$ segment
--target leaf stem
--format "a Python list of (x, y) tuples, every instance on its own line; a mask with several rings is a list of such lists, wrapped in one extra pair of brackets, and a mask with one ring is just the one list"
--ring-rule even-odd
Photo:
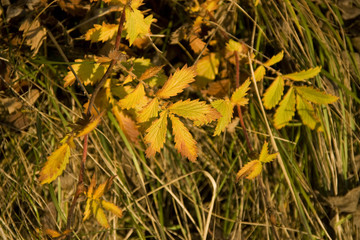
[[(237, 110), (240, 121), (240, 123), (242, 127), (243, 132), (247, 143), (247, 145), (251, 153), (253, 150), (253, 149), (248, 136), (245, 126), (242, 114), (241, 108), (238, 104), (237, 106)], [(236, 51), (234, 51), (235, 60), (236, 68), (235, 83), (237, 89), (240, 85), (240, 81), (239, 64), (239, 53)]]

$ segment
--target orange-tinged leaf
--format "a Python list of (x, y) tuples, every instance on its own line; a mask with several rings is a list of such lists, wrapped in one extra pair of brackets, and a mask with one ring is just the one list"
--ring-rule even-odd
[(109, 189), (112, 184), (112, 182), (114, 178), (114, 176), (111, 177), (106, 181), (98, 186), (98, 187), (95, 191), (94, 190), (93, 199), (97, 199), (101, 197), (105, 192), (109, 190)]
[(297, 93), (299, 94), (305, 99), (311, 102), (318, 104), (329, 104), (334, 102), (338, 100), (338, 97), (331, 95), (313, 88), (314, 87), (300, 86), (302, 87), (297, 87), (295, 88)]
[(94, 27), (88, 30), (85, 35), (85, 40), (93, 42), (104, 42), (110, 40), (116, 36), (118, 29), (118, 24), (108, 24), (104, 22), (102, 22), (102, 25), (96, 24), (94, 24)]
[(180, 120), (180, 119), (174, 116), (175, 115), (170, 115), (170, 118), (172, 122), (172, 126), (173, 134), (175, 137), (175, 147), (182, 156), (187, 157), (190, 161), (195, 161), (197, 157), (197, 151), (196, 142), (189, 131)]
[(45, 229), (45, 233), (52, 238), (58, 238), (62, 236), (62, 234), (55, 230), (49, 229)]
[[(198, 54), (206, 47), (206, 43), (199, 38), (197, 34), (191, 34), (189, 38), (189, 42), (190, 46), (195, 53)], [(207, 54), (208, 53), (208, 49), (206, 48), (203, 53), (203, 54)]]
[(104, 112), (103, 112), (97, 116), (89, 123), (80, 130), (76, 136), (77, 137), (81, 137), (89, 133), (96, 128), (99, 123), (100, 123), (101, 119), (102, 115), (103, 117)]
[(321, 69), (322, 68), (318, 66), (318, 67), (307, 69), (309, 70), (304, 70), (300, 72), (295, 72), (290, 74), (284, 75), (283, 76), (284, 78), (288, 78), (294, 81), (301, 81), (314, 77), (320, 73)]
[(232, 52), (236, 51), (238, 52), (242, 52), (243, 50), (243, 46), (242, 44), (238, 42), (233, 40), (234, 39), (230, 39), (228, 43), (226, 43), (226, 49)]
[(135, 122), (130, 117), (126, 115), (116, 106), (115, 105), (112, 109), (112, 111), (116, 118), (118, 122), (120, 127), (126, 136), (130, 141), (134, 143), (138, 143), (138, 137), (140, 134), (138, 127)]
[(114, 204), (106, 201), (104, 200), (101, 201), (101, 206), (106, 210), (110, 211), (111, 212), (120, 218), (122, 217), (122, 210)]
[(262, 165), (260, 161), (258, 160), (252, 160), (240, 169), (236, 176), (236, 180), (238, 180), (241, 178), (245, 177), (248, 179), (252, 179), (259, 175), (260, 174), (262, 169)]
[(163, 99), (169, 98), (173, 96), (176, 96), (177, 94), (182, 92), (185, 88), (189, 86), (189, 82), (190, 83), (194, 82), (194, 78), (196, 74), (193, 67), (188, 67), (185, 65), (181, 70), (177, 69), (173, 75), (169, 77), (169, 78), (165, 83), (163, 87), (158, 91), (156, 95), (160, 98), (165, 98)]
[(51, 154), (47, 159), (47, 161), (41, 171), (40, 174), (39, 180), (41, 184), (49, 183), (56, 179), (59, 175), (63, 174), (62, 173), (69, 161), (70, 151), (70, 146), (66, 143), (65, 143)]
[(139, 123), (145, 122), (149, 120), (150, 118), (157, 117), (159, 112), (161, 108), (159, 106), (159, 102), (157, 98), (153, 98), (139, 113), (137, 119)]
[(295, 114), (295, 101), (296, 103), (295, 95), (293, 87), (291, 87), (286, 94), (283, 99), (280, 103), (279, 106), (276, 111), (274, 119), (274, 126), (278, 129), (282, 128), (283, 127), (287, 124), (288, 124)]
[(283, 59), (284, 53), (284, 51), (281, 51), (281, 52), (274, 56), (266, 62), (263, 64), (266, 66), (270, 66), (275, 64), (279, 62)]
[(210, 96), (214, 96), (220, 98), (222, 98), (228, 94), (230, 87), (230, 81), (229, 79), (225, 79), (223, 80), (212, 82), (209, 83), (209, 87), (205, 90), (201, 90), (202, 94), (206, 94)]
[(276, 159), (276, 157), (278, 153), (273, 154), (269, 154), (268, 151), (268, 144), (266, 141), (263, 146), (259, 157), (259, 161), (263, 163), (271, 162), (275, 157)]
[[(314, 130), (317, 124), (321, 125), (320, 124), (320, 122), (316, 115), (315, 111), (312, 105), (308, 101), (304, 99), (298, 94), (296, 100), (297, 98), (297, 102), (296, 105), (297, 111), (301, 118), (302, 122), (306, 125), (311, 129)], [(321, 129), (323, 128), (319, 128), (319, 131), (323, 130)]]
[(130, 40), (129, 41), (129, 45), (131, 46), (135, 39), (140, 35), (147, 34), (150, 30), (150, 26), (153, 20), (152, 14), (145, 18), (144, 19), (144, 15), (138, 9), (134, 9), (126, 8), (125, 12), (126, 16), (125, 26), (127, 33), (126, 39)]
[[(168, 107), (168, 109), (170, 112), (182, 117), (195, 121), (199, 121), (202, 122), (206, 120), (206, 116), (212, 113), (212, 108), (211, 106), (206, 104), (206, 102), (197, 100), (192, 100), (188, 99), (184, 101), (179, 101), (175, 103)], [(211, 119), (214, 120), (216, 119)]]
[(281, 98), (283, 94), (284, 88), (284, 81), (282, 77), (280, 76), (278, 76), (273, 82), (266, 90), (265, 92), (262, 101), (263, 99), (264, 107), (267, 109), (271, 109), (277, 105)]
[(264, 66), (259, 66), (255, 71), (254, 73), (255, 77), (255, 79), (257, 82), (262, 80), (264, 77), (266, 73), (266, 68), (265, 70)]
[(206, 82), (214, 80), (217, 74), (218, 74), (218, 70), (220, 61), (218, 55), (214, 53), (210, 53), (210, 54), (201, 58), (198, 62), (196, 66), (196, 68), (197, 78), (201, 81), (206, 81)]
[(147, 157), (149, 157), (154, 156), (157, 151), (158, 153), (163, 146), (165, 141), (165, 139), (167, 128), (167, 120), (168, 112), (164, 111), (160, 113), (160, 115), (159, 119), (155, 120), (152, 124), (146, 131), (147, 133), (144, 139), (145, 139), (146, 144), (147, 143), (151, 145), (147, 148), (146, 153)]
[(91, 213), (91, 204), (92, 200), (91, 198), (87, 198), (85, 209), (84, 214), (83, 221), (85, 221), (90, 217)]
[(231, 120), (233, 113), (233, 109), (234, 105), (233, 104), (229, 99), (224, 99), (226, 100), (217, 100), (211, 103), (212, 106), (222, 115), (218, 121), (214, 134), (214, 136), (218, 135), (228, 126), (231, 121)]
[(135, 89), (134, 91), (129, 94), (123, 99), (120, 100), (118, 105), (125, 109), (129, 109), (133, 108), (138, 104), (142, 101), (141, 100), (145, 97), (145, 92), (144, 87), (142, 83), (139, 83)]
[(94, 200), (91, 202), (92, 206), (92, 210), (93, 214), (98, 222), (101, 223), (99, 224), (105, 228), (109, 228), (110, 226), (106, 218), (105, 214), (103, 210), (100, 206), (99, 202), (95, 200)]
[(96, 174), (94, 173), (90, 184), (87, 192), (87, 197), (90, 198), (93, 196), (93, 192), (96, 184)]
[(157, 66), (148, 68), (144, 73), (140, 76), (139, 81), (143, 81), (152, 77), (159, 73), (162, 69), (164, 65), (160, 66)]
[(232, 94), (231, 101), (234, 104), (242, 106), (246, 105), (248, 103), (249, 99), (245, 98), (246, 95), (248, 90), (251, 83), (250, 79), (247, 79), (240, 87), (236, 89), (234, 93)]

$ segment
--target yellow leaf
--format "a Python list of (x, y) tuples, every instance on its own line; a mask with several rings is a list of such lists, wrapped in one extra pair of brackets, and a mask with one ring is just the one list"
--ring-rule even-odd
[(102, 115), (103, 117), (104, 112), (103, 112), (97, 116), (89, 123), (80, 130), (76, 136), (77, 137), (81, 137), (89, 133), (96, 128), (99, 123), (100, 123), (101, 119)]
[(280, 76), (278, 76), (273, 82), (266, 90), (262, 100), (263, 100), (264, 106), (267, 109), (271, 109), (277, 105), (281, 98), (283, 94), (284, 88), (284, 81), (282, 77)]
[(318, 104), (329, 104), (334, 102), (338, 100), (338, 97), (328, 94), (325, 93), (311, 87), (301, 86), (303, 87), (297, 87), (295, 88), (297, 93), (299, 94), (305, 99), (311, 102)]
[(87, 196), (88, 198), (92, 198), (95, 185), (96, 185), (96, 174), (94, 173), (89, 187), (87, 192)]
[(234, 39), (230, 39), (228, 43), (226, 43), (226, 49), (232, 52), (236, 51), (238, 52), (242, 52), (243, 48), (243, 45), (242, 44), (238, 42), (233, 40)]
[(153, 20), (152, 14), (145, 18), (144, 19), (144, 15), (138, 9), (134, 9), (126, 8), (125, 12), (126, 16), (125, 26), (127, 33), (126, 39), (130, 40), (129, 41), (129, 45), (131, 46), (136, 38), (140, 35), (141, 37), (141, 35), (149, 33), (150, 29), (150, 26)]
[(268, 149), (268, 144), (266, 141), (263, 146), (259, 157), (259, 161), (263, 163), (271, 162), (275, 157), (276, 159), (277, 153), (273, 154), (271, 154), (269, 156)]
[(288, 78), (295, 81), (301, 81), (314, 77), (320, 73), (321, 69), (322, 68), (318, 66), (318, 67), (307, 69), (309, 70), (304, 70), (300, 72), (295, 72), (290, 74), (284, 75), (283, 74), (283, 78)]
[(283, 59), (284, 53), (284, 51), (281, 51), (281, 52), (274, 56), (266, 62), (263, 64), (266, 66), (270, 66), (275, 64), (279, 62)]
[(236, 89), (234, 93), (232, 94), (231, 101), (234, 104), (238, 105), (243, 106), (247, 104), (249, 100), (246, 98), (245, 97), (249, 88), (249, 87), (251, 83), (250, 79), (247, 79), (240, 87)]
[(135, 90), (129, 94), (123, 99), (122, 98), (119, 102), (119, 106), (120, 106), (125, 109), (130, 109), (135, 107), (145, 96), (145, 92), (144, 87), (142, 83), (139, 83)]
[(210, 54), (201, 58), (198, 62), (196, 66), (197, 79), (203, 82), (213, 81), (218, 73), (219, 63), (220, 63), (218, 55), (214, 53), (210, 53)]
[(95, 190), (93, 195), (93, 199), (97, 199), (101, 197), (107, 190), (108, 192), (108, 190), (112, 184), (112, 182), (114, 178), (114, 176), (112, 176), (103, 183), (99, 185), (97, 189)]
[(151, 145), (147, 148), (146, 153), (147, 157), (149, 157), (154, 156), (156, 152), (159, 152), (161, 148), (162, 148), (165, 141), (165, 139), (167, 128), (167, 120), (168, 112), (164, 111), (160, 113), (160, 118), (154, 121), (150, 127), (146, 130), (147, 133), (144, 139), (145, 139), (146, 144), (147, 143)]
[(260, 161), (258, 160), (252, 160), (240, 169), (236, 176), (236, 180), (238, 180), (241, 178), (245, 177), (248, 179), (252, 179), (259, 175), (260, 174), (262, 169), (262, 165)]
[[(301, 97), (300, 95), (297, 95), (297, 110), (299, 115), (300, 115), (302, 122), (306, 125), (311, 129), (314, 130), (317, 124), (321, 125), (320, 124), (320, 122), (316, 115), (315, 111), (312, 105)], [(322, 128), (318, 129), (321, 131)]]
[(118, 24), (108, 24), (104, 22), (102, 22), (102, 25), (96, 24), (94, 24), (94, 27), (88, 30), (85, 35), (85, 40), (93, 42), (100, 42), (98, 41), (104, 42), (110, 40), (116, 36), (118, 29)]
[(105, 214), (103, 210), (100, 206), (99, 202), (95, 200), (94, 200), (90, 203), (92, 203), (92, 210), (93, 214), (98, 222), (101, 223), (99, 224), (105, 228), (109, 228), (110, 226), (106, 218)]
[(158, 91), (156, 95), (160, 98), (165, 98), (163, 99), (169, 98), (176, 95), (181, 92), (187, 87), (188, 87), (190, 82), (191, 84), (194, 80), (195, 75), (196, 75), (193, 67), (188, 67), (185, 65), (181, 70), (177, 69), (173, 75), (169, 77), (169, 78), (165, 83), (163, 87)]
[(283, 99), (280, 103), (279, 106), (276, 111), (274, 119), (274, 126), (278, 129), (279, 129), (285, 126), (292, 119), (295, 114), (295, 101), (296, 103), (294, 89), (291, 87), (286, 94)]
[(152, 77), (159, 73), (162, 69), (164, 65), (160, 66), (157, 66), (148, 68), (144, 73), (140, 76), (139, 81), (143, 81)]
[(55, 230), (49, 229), (45, 229), (45, 233), (52, 238), (58, 238), (62, 236), (63, 235)]
[(70, 146), (66, 143), (52, 153), (47, 159), (47, 161), (41, 171), (40, 174), (39, 180), (41, 184), (49, 183), (56, 179), (58, 176), (62, 174), (62, 173), (69, 161), (70, 151)]
[(121, 111), (119, 109), (116, 105), (112, 109), (112, 111), (116, 118), (118, 122), (120, 127), (126, 136), (130, 141), (134, 143), (138, 143), (138, 137), (140, 134), (138, 128), (138, 127), (134, 121), (128, 116), (126, 115)]
[(218, 121), (214, 134), (214, 136), (219, 135), (226, 127), (231, 121), (231, 120), (233, 113), (233, 109), (234, 105), (233, 104), (229, 99), (224, 99), (226, 100), (217, 100), (211, 103), (212, 106), (222, 115)]
[(265, 70), (264, 66), (260, 66), (255, 70), (254, 75), (255, 75), (255, 79), (257, 82), (261, 81), (264, 77), (266, 73), (266, 68)]
[(83, 221), (85, 221), (90, 217), (91, 211), (90, 209), (92, 200), (91, 198), (88, 198), (86, 202), (86, 204), (84, 214)]
[(175, 115), (170, 115), (170, 118), (172, 122), (172, 128), (173, 134), (175, 137), (175, 148), (180, 152), (182, 156), (187, 157), (190, 161), (195, 161), (197, 157), (197, 151), (196, 142), (189, 131), (180, 120), (180, 119), (174, 116)]
[[(194, 121), (198, 121), (202, 122), (206, 120), (206, 116), (212, 114), (212, 110), (211, 106), (206, 104), (204, 101), (194, 100), (186, 99), (188, 100), (183, 101), (179, 101), (175, 103), (168, 107), (168, 110), (172, 113), (176, 114), (180, 116)], [(214, 119), (210, 119), (211, 121), (216, 120), (216, 118)]]
[(106, 210), (110, 211), (111, 212), (120, 218), (122, 217), (122, 210), (114, 204), (106, 201), (104, 200), (101, 201), (101, 206)]
[(139, 123), (145, 122), (149, 120), (151, 118), (159, 116), (158, 115), (159, 110), (160, 112), (159, 102), (157, 98), (154, 98), (139, 112), (138, 117), (137, 119)]

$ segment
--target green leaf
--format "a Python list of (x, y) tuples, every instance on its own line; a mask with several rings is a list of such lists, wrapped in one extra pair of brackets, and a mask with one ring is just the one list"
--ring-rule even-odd
[(279, 106), (276, 111), (274, 119), (274, 126), (278, 129), (279, 129), (285, 126), (292, 119), (295, 114), (295, 101), (296, 103), (294, 89), (291, 87), (286, 94), (283, 99), (280, 103)]
[(311, 87), (301, 86), (303, 87), (297, 87), (295, 88), (297, 93), (299, 94), (305, 99), (311, 102), (318, 104), (329, 104), (334, 102), (338, 100), (338, 97), (328, 94), (325, 93)]
[(299, 115), (300, 115), (302, 122), (306, 125), (311, 129), (314, 130), (317, 124), (320, 124), (320, 122), (316, 115), (315, 111), (313, 107), (309, 102), (304, 99), (299, 95), (297, 95), (297, 110)]
[(318, 67), (307, 69), (309, 70), (304, 70), (300, 72), (295, 72), (290, 74), (284, 75), (283, 74), (283, 78), (287, 78), (296, 81), (301, 81), (314, 77), (320, 73), (321, 69), (322, 68), (318, 66)]
[(247, 104), (249, 100), (246, 98), (245, 97), (249, 88), (249, 87), (251, 83), (250, 79), (247, 79), (240, 87), (236, 89), (231, 98), (231, 102), (238, 105), (243, 106)]
[(266, 62), (263, 64), (266, 66), (270, 66), (275, 64), (279, 62), (283, 59), (284, 53), (284, 51), (281, 51), (281, 52), (274, 56)]
[(254, 73), (256, 82), (257, 82), (261, 81), (264, 77), (266, 73), (266, 68), (265, 70), (264, 66), (259, 66), (255, 71)]
[(214, 134), (214, 136), (219, 135), (228, 125), (231, 121), (231, 120), (233, 113), (233, 109), (234, 105), (233, 104), (229, 99), (224, 99), (226, 100), (217, 100), (211, 103), (212, 106), (222, 115), (218, 121)]
[(264, 94), (263, 99), (264, 107), (267, 109), (271, 109), (277, 105), (281, 98), (283, 94), (284, 88), (284, 81), (282, 77), (280, 76), (278, 76), (268, 88)]

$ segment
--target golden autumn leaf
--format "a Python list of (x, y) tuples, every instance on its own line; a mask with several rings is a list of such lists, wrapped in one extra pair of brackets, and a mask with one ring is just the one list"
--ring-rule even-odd
[(230, 39), (228, 43), (226, 43), (226, 49), (232, 52), (236, 51), (238, 52), (242, 52), (243, 50), (243, 46), (242, 44), (238, 42), (233, 40), (234, 39)]
[(295, 72), (290, 74), (284, 75), (283, 74), (283, 78), (288, 78), (294, 81), (301, 81), (314, 77), (320, 73), (321, 69), (322, 68), (318, 66), (318, 67), (307, 69), (309, 70), (304, 70), (300, 72)]
[(108, 222), (105, 214), (103, 210), (100, 205), (98, 200), (94, 200), (92, 201), (91, 202), (92, 208), (92, 212), (96, 219), (100, 224), (102, 226), (105, 228), (109, 228), (110, 226)]
[(149, 33), (150, 29), (150, 26), (153, 21), (153, 17), (154, 16), (150, 15), (145, 18), (144, 17), (140, 10), (133, 8), (135, 9), (126, 8), (125, 12), (126, 16), (125, 25), (124, 24), (127, 34), (126, 39), (130, 40), (129, 41), (129, 45), (131, 46), (136, 38), (141, 35)]
[(45, 229), (45, 233), (52, 238), (58, 238), (62, 236), (63, 235), (59, 232), (55, 230), (49, 229)]
[(279, 62), (283, 59), (284, 53), (284, 51), (281, 51), (281, 52), (274, 56), (263, 64), (266, 66), (270, 66), (275, 64)]
[(180, 93), (186, 88), (188, 87), (190, 83), (194, 82), (194, 78), (196, 74), (193, 67), (187, 67), (187, 65), (185, 65), (181, 70), (177, 69), (173, 75), (169, 77), (169, 78), (165, 83), (163, 87), (156, 93), (157, 97), (165, 99), (175, 96)]
[(100, 184), (94, 192), (93, 196), (92, 197), (93, 199), (97, 199), (101, 197), (106, 192), (107, 192), (112, 184), (113, 180), (115, 176), (111, 176), (113, 177), (108, 178), (104, 183)]
[(92, 199), (90, 198), (88, 198), (86, 202), (86, 204), (84, 212), (83, 221), (86, 221), (88, 218), (89, 220), (89, 218), (91, 214), (91, 205)]
[(106, 210), (111, 212), (120, 218), (122, 217), (122, 210), (114, 204), (106, 201), (105, 200), (101, 200), (101, 206)]
[(102, 22), (102, 25), (96, 24), (94, 24), (94, 27), (88, 30), (85, 34), (85, 40), (93, 42), (104, 42), (110, 40), (116, 36), (118, 29), (118, 24), (108, 24), (104, 22)]
[(47, 159), (47, 161), (41, 171), (40, 174), (39, 180), (41, 184), (49, 183), (56, 179), (59, 175), (61, 175), (69, 161), (70, 153), (70, 147), (68, 143), (66, 142), (60, 147), (51, 154)]
[(274, 124), (275, 128), (279, 129), (283, 127), (288, 124), (295, 114), (295, 101), (296, 103), (295, 95), (293, 87), (291, 87), (286, 94), (283, 99), (280, 103), (278, 109), (277, 107), (276, 112), (274, 118)]
[(197, 151), (196, 142), (189, 131), (185, 126), (180, 120), (180, 119), (171, 114), (170, 117), (172, 124), (172, 128), (173, 134), (175, 137), (175, 147), (182, 156), (186, 157), (190, 160), (194, 162), (196, 160), (197, 156)]
[(269, 154), (268, 151), (268, 144), (266, 141), (263, 146), (259, 157), (259, 161), (263, 163), (271, 162), (274, 158), (275, 159), (278, 153), (273, 154)]
[(139, 81), (143, 81), (152, 77), (159, 73), (162, 69), (164, 65), (160, 66), (157, 66), (148, 68), (144, 73), (140, 76)]
[(159, 119), (155, 120), (152, 124), (146, 131), (147, 133), (144, 139), (145, 139), (146, 144), (147, 143), (151, 145), (147, 148), (146, 153), (147, 157), (151, 157), (155, 155), (155, 153), (160, 151), (164, 144), (167, 128), (167, 121), (168, 111), (164, 111), (160, 113), (160, 115)]
[(273, 82), (266, 90), (265, 92), (262, 100), (265, 108), (267, 109), (271, 109), (277, 105), (281, 98), (283, 94), (284, 88), (284, 81), (282, 77), (280, 76), (278, 76)]
[(120, 127), (126, 136), (130, 141), (134, 143), (138, 143), (138, 137), (140, 134), (138, 127), (133, 119), (123, 113), (117, 106), (112, 107), (112, 111), (118, 122)]
[(266, 68), (265, 70), (264, 66), (259, 66), (255, 71), (254, 73), (256, 82), (257, 82), (261, 81), (264, 77), (266, 73)]
[(252, 179), (259, 175), (261, 173), (262, 167), (262, 163), (258, 160), (253, 160), (249, 162), (244, 166), (243, 166), (237, 174), (236, 176), (236, 180), (238, 180), (241, 178), (245, 177), (248, 179)]
[(251, 83), (250, 79), (248, 79), (239, 87), (238, 87), (232, 95), (231, 100), (232, 103), (237, 105), (242, 106), (246, 105), (248, 103), (249, 99), (245, 98), (246, 95), (248, 90)]
[(139, 83), (135, 89), (134, 91), (133, 91), (124, 98), (119, 101), (119, 106), (120, 106), (125, 109), (129, 109), (134, 108), (142, 101), (145, 96), (145, 92), (144, 87), (142, 83)]
[(219, 135), (229, 124), (233, 115), (233, 110), (234, 104), (228, 99), (224, 99), (226, 100), (217, 100), (211, 103), (212, 106), (222, 115), (218, 121), (217, 125), (215, 129), (214, 136)]
[(179, 101), (175, 103), (168, 107), (168, 109), (170, 112), (182, 117), (195, 121), (198, 123), (203, 122), (207, 123), (215, 120), (219, 117), (218, 116), (214, 116), (213, 110), (211, 106), (207, 104), (203, 101), (195, 100), (186, 99), (188, 100), (183, 101)]
[(78, 132), (76, 136), (77, 137), (81, 137), (89, 133), (96, 128), (99, 123), (100, 123), (101, 119), (102, 115), (103, 117), (104, 112), (101, 113), (97, 116), (89, 123), (80, 130)]
[(205, 49), (203, 53), (203, 54), (207, 54), (208, 52), (208, 48), (206, 48), (206, 43), (199, 38), (197, 34), (191, 34), (189, 38), (189, 43), (192, 50), (197, 54), (198, 54), (205, 48)]
[(218, 70), (220, 61), (218, 55), (214, 53), (210, 53), (210, 54), (203, 57), (199, 60), (196, 66), (197, 79), (201, 81), (202, 82), (208, 82), (214, 80), (217, 74), (218, 74)]
[(145, 122), (149, 120), (150, 118), (157, 117), (159, 112), (161, 108), (159, 106), (159, 102), (157, 98), (153, 98), (138, 114), (137, 119), (139, 123)]

